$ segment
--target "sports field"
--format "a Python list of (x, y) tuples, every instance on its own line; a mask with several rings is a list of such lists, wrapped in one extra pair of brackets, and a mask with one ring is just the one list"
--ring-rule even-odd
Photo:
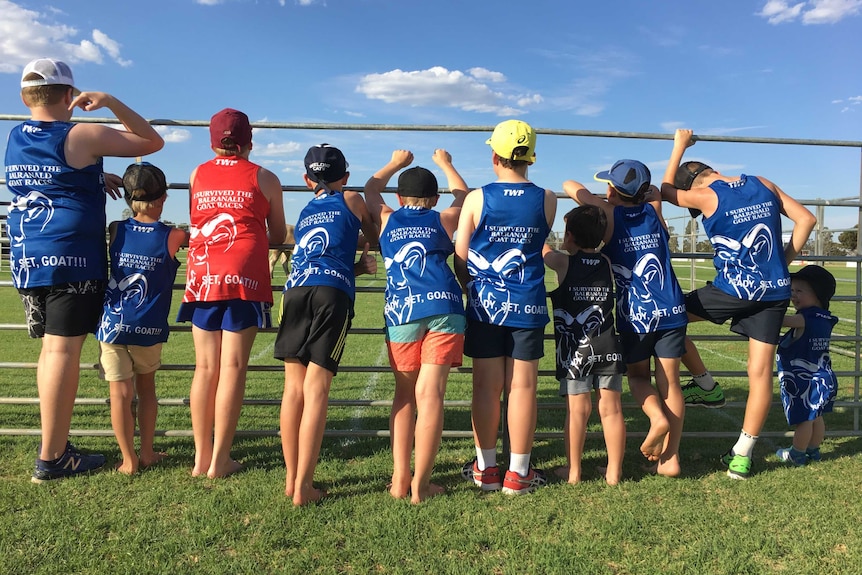
[[(239, 436), (233, 453), (246, 470), (222, 481), (191, 477), (192, 439), (185, 435), (156, 437), (156, 447), (171, 454), (168, 460), (131, 478), (109, 471), (41, 486), (29, 483), (38, 436), (0, 435), (0, 558), (0, 573), (862, 573), (862, 509), (856, 489), (862, 472), (861, 438), (847, 435), (826, 439), (821, 463), (798, 469), (785, 467), (771, 454), (790, 440), (769, 435), (757, 443), (751, 480), (736, 483), (725, 476), (717, 460), (739, 431), (746, 391), (745, 378), (721, 376), (729, 405), (721, 410), (688, 409), (681, 452), (684, 477), (673, 480), (646, 474), (638, 448), (648, 422), (636, 407), (625, 409), (629, 433), (622, 484), (608, 488), (594, 470), (604, 459), (602, 439), (590, 435), (585, 456), (585, 481), (576, 487), (556, 480), (534, 494), (520, 497), (480, 493), (459, 477), (460, 464), (473, 457), (472, 439), (445, 438), (432, 479), (448, 492), (417, 507), (390, 498), (385, 488), (392, 467), (387, 437), (326, 437), (316, 479), (331, 495), (320, 504), (296, 510), (285, 496), (276, 405), (246, 405), (240, 420), (239, 431), (265, 430), (266, 436)], [(279, 399), (283, 382), (278, 363), (271, 356), (274, 333), (260, 333), (252, 352), (252, 366), (272, 366), (272, 371), (250, 371), (246, 399)], [(334, 380), (331, 399), (392, 399), (392, 377), (387, 372), (345, 372)], [(534, 463), (549, 470), (564, 463), (561, 438), (563, 412), (559, 409), (540, 410)], [(337, 406), (329, 409), (328, 430), (382, 430), (388, 426), (388, 407)], [(342, 366), (387, 366), (387, 357), (381, 333), (350, 335)], [(699, 346), (705, 361), (717, 373), (745, 370), (745, 342), (709, 340)], [(1, 330), (0, 362), (36, 362), (40, 345), (21, 330)], [(853, 399), (855, 361), (852, 342), (833, 342), (833, 360), (840, 382), (839, 401)], [(0, 397), (35, 397), (35, 371), (28, 369), (4, 369), (0, 371)], [(382, 324), (382, 293), (359, 293), (354, 328), (379, 328)], [(33, 405), (0, 405), (0, 427), (38, 429), (38, 408)], [(160, 371), (156, 383), (161, 398), (187, 398), (192, 371)], [(76, 408), (73, 429), (111, 429), (107, 405), (84, 405)], [(165, 364), (192, 364), (195, 356), (189, 332), (177, 332), (164, 347)], [(158, 430), (190, 430), (187, 406), (161, 406)], [(23, 315), (13, 288), (0, 288), (0, 324), (21, 324)], [(72, 438), (80, 447), (106, 453), (110, 467), (120, 454), (110, 431), (103, 437)], [(855, 334), (855, 302), (833, 301), (832, 311), (842, 318), (835, 334)], [(78, 397), (105, 398), (108, 390), (95, 370), (84, 370)], [(453, 372), (447, 394), (448, 400), (470, 400), (470, 374)], [(451, 407), (446, 411), (445, 430), (470, 430), (469, 407)], [(852, 430), (855, 416), (851, 407), (839, 407), (826, 421), (829, 430)], [(830, 266), (838, 281), (838, 297), (856, 293), (855, 270)], [(539, 402), (561, 405), (553, 377), (543, 376), (539, 384)], [(689, 329), (693, 335), (727, 335), (727, 328), (698, 323)], [(774, 407), (766, 431), (787, 432), (781, 409)], [(714, 275), (708, 261), (695, 264), (699, 285)], [(383, 274), (360, 277), (359, 286), (383, 287)], [(89, 338), (82, 362), (97, 363), (97, 345)], [(688, 290), (689, 262), (678, 265), (679, 282)], [(553, 342), (549, 340), (542, 370), (553, 368)], [(589, 431), (601, 432), (595, 415)]]

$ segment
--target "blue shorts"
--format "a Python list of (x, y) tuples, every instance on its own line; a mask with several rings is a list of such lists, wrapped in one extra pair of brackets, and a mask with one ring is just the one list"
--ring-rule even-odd
[(489, 324), (468, 318), (465, 336), (465, 347), (464, 354), (473, 358), (484, 358), (507, 357), (520, 360), (529, 361), (540, 359), (544, 356), (544, 327), (532, 328), (518, 328)]
[(267, 328), (272, 326), (270, 310), (271, 304), (264, 302), (254, 302), (236, 299), (213, 302), (197, 302), (181, 303), (176, 322), (191, 322), (194, 326), (207, 331), (222, 331), (238, 332), (251, 327)]
[(660, 358), (680, 358), (685, 352), (685, 341), (687, 326), (678, 327), (644, 334), (639, 333), (621, 332), (620, 337), (622, 343), (624, 357), (626, 364), (632, 364), (647, 360), (654, 356)]

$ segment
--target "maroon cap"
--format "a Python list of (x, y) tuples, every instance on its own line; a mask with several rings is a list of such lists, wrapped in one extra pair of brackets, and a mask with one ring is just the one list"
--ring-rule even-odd
[(246, 146), (250, 144), (252, 140), (252, 129), (249, 122), (248, 116), (243, 112), (230, 108), (225, 108), (212, 116), (210, 123), (211, 146), (215, 148), (225, 148), (223, 141), (227, 138), (231, 140), (239, 147)]

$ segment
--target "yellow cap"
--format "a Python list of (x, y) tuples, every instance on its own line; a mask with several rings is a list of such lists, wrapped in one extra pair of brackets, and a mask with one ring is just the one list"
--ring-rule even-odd
[(530, 125), (520, 120), (508, 120), (498, 124), (495, 128), (491, 137), (486, 142), (499, 157), (519, 161), (535, 162), (536, 158), (535, 154), (536, 134)]

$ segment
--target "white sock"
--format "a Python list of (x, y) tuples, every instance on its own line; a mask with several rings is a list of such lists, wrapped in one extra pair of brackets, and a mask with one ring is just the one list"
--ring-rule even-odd
[(741, 455), (747, 457), (751, 457), (755, 445), (758, 438), (759, 437), (750, 435), (743, 430), (742, 429), (738, 440), (732, 449), (732, 453), (736, 455)]
[(488, 467), (497, 467), (496, 458), (496, 448), (488, 449), (482, 449), (476, 445), (477, 465), (480, 471), (488, 468)]
[(706, 371), (704, 374), (693, 376), (693, 379), (698, 386), (705, 391), (710, 391), (715, 388), (716, 383), (713, 378), (710, 372)]
[(531, 453), (523, 454), (510, 453), (510, 459), (509, 470), (517, 473), (522, 477), (528, 476), (529, 471)]

